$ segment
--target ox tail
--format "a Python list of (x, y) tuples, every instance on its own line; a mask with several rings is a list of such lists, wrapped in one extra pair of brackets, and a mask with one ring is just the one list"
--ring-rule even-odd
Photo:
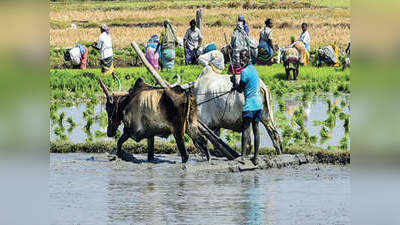
[(274, 115), (272, 101), (272, 96), (270, 92), (270, 89), (264, 84), (260, 90), (263, 98), (264, 98), (264, 105), (267, 109), (268, 114), (272, 122), (274, 122)]

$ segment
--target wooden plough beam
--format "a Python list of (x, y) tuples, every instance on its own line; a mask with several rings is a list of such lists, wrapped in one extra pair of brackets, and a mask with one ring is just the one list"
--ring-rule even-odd
[[(221, 152), (227, 159), (232, 160), (240, 156), (239, 155), (239, 154), (226, 143), (202, 122), (198, 120), (200, 125), (199, 128), (200, 128), (200, 132), (212, 143), (215, 148), (220, 150)], [(171, 86), (168, 82), (164, 81), (160, 75), (158, 73), (151, 65), (148, 61), (143, 53), (135, 41), (132, 41), (131, 45), (137, 53), (149, 72), (157, 81), (161, 86), (166, 88)]]

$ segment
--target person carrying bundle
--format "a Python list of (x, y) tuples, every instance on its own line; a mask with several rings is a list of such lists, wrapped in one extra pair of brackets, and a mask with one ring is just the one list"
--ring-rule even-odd
[(177, 38), (175, 34), (175, 30), (174, 29), (168, 20), (165, 20), (163, 24), (164, 28), (164, 29), (160, 36), (160, 41), (157, 46), (156, 51), (157, 53), (160, 48), (161, 50), (161, 69), (165, 68), (168, 70), (172, 69), (174, 65), (175, 55), (175, 47), (177, 44)]
[(185, 63), (186, 65), (190, 65), (197, 64), (197, 56), (198, 58), (197, 52), (202, 43), (203, 38), (200, 29), (196, 27), (196, 22), (194, 19), (190, 21), (190, 28), (186, 31), (183, 42), (184, 42), (185, 56)]
[(109, 74), (114, 74), (113, 56), (112, 41), (109, 28), (107, 25), (103, 24), (100, 28), (101, 36), (100, 34), (98, 42), (94, 42), (93, 47), (98, 50), (99, 50), (100, 54), (100, 63), (102, 71), (102, 73), (106, 75)]
[(241, 66), (240, 57), (240, 51), (246, 49), (249, 53), (250, 51), (250, 41), (248, 36), (244, 29), (244, 26), (242, 21), (238, 21), (237, 25), (235, 29), (231, 38), (230, 48), (232, 49), (232, 55), (231, 64), (229, 65), (228, 72), (232, 74), (240, 74), (244, 68)]
[(272, 19), (268, 18), (270, 19), (265, 20), (265, 26), (261, 29), (259, 42), (258, 49), (257, 63), (263, 65), (269, 64), (271, 60), (274, 56), (273, 43), (274, 40), (272, 27), (273, 27)]
[(156, 51), (158, 43), (159, 43), (158, 35), (153, 35), (148, 41), (146, 49), (146, 58), (155, 70), (159, 70), (159, 61), (160, 53), (158, 50), (158, 52)]
[(216, 50), (212, 50), (200, 55), (198, 59), (199, 63), (200, 64), (204, 66), (210, 65), (214, 72), (218, 73), (222, 73), (225, 67), (224, 64), (224, 57), (222, 53), (218, 50), (214, 49)]
[(85, 70), (87, 66), (88, 54), (88, 50), (85, 45), (79, 44), (65, 52), (64, 57), (65, 61), (71, 61), (74, 69), (79, 69)]

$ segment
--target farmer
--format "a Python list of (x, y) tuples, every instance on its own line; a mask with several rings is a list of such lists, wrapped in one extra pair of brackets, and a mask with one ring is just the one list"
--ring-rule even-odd
[(85, 70), (87, 66), (88, 52), (88, 50), (85, 45), (79, 44), (77, 45), (71, 49), (65, 52), (64, 57), (65, 60), (67, 61), (71, 61), (74, 69), (81, 68), (79, 69)]
[(238, 21), (237, 25), (235, 29), (231, 38), (230, 48), (232, 49), (232, 55), (231, 64), (229, 65), (228, 72), (232, 74), (240, 74), (244, 68), (242, 66), (241, 68), (240, 55), (240, 51), (246, 49), (249, 54), (250, 50), (250, 41), (248, 36), (244, 29), (243, 21)]
[(307, 51), (309, 52), (311, 51), (310, 48), (310, 34), (308, 30), (308, 24), (306, 23), (302, 23), (301, 27), (302, 31), (302, 32), (299, 38), (299, 41), (303, 42), (303, 44), (304, 44)]
[(271, 59), (272, 59), (274, 55), (273, 44), (274, 39), (273, 36), (273, 32), (272, 28), (273, 26), (272, 19), (268, 18), (265, 22), (265, 27), (262, 28), (260, 32), (258, 51), (257, 63), (264, 65), (269, 63)]
[(242, 140), (241, 144), (242, 150), (242, 157), (246, 157), (249, 151), (248, 152), (246, 148), (251, 141), (250, 134), (250, 124), (252, 127), (254, 138), (254, 157), (251, 159), (256, 166), (258, 164), (257, 159), (260, 142), (259, 123), (262, 117), (262, 98), (260, 92), (260, 81), (257, 70), (254, 66), (250, 64), (250, 52), (246, 49), (240, 50), (240, 55), (241, 65), (244, 69), (241, 73), (240, 84), (238, 85), (234, 81), (234, 89), (240, 92), (244, 92), (245, 102), (242, 111)]
[(93, 47), (100, 51), (100, 64), (102, 69), (102, 73), (106, 75), (109, 74), (114, 74), (113, 56), (112, 41), (109, 28), (107, 25), (103, 24), (100, 28), (101, 34), (100, 34), (98, 42), (94, 42)]
[(156, 51), (158, 43), (159, 43), (158, 35), (153, 35), (148, 41), (146, 49), (146, 58), (155, 70), (159, 70), (159, 61), (160, 53), (158, 50), (158, 52)]
[(224, 57), (221, 51), (217, 50), (212, 50), (200, 55), (198, 59), (199, 63), (200, 64), (204, 66), (210, 65), (213, 70), (217, 73), (222, 73), (222, 72), (224, 69)]
[(186, 65), (198, 64), (197, 63), (197, 56), (198, 58), (197, 52), (199, 48), (200, 46), (201, 48), (203, 38), (200, 29), (196, 27), (196, 22), (194, 19), (190, 21), (190, 28), (188, 29), (187, 30), (183, 40), (184, 44), (185, 52), (185, 61)]
[(157, 46), (156, 51), (157, 53), (160, 48), (161, 50), (161, 69), (165, 68), (168, 70), (172, 69), (174, 65), (175, 53), (175, 47), (177, 43), (177, 38), (175, 34), (175, 30), (167, 19), (163, 23), (164, 29), (160, 36), (160, 41)]
[(238, 22), (242, 22), (243, 23), (243, 27), (247, 35), (249, 35), (249, 28), (246, 23), (245, 17), (243, 15), (239, 15), (238, 18)]
[(337, 46), (333, 43), (329, 45), (324, 47), (325, 48), (318, 49), (318, 67), (321, 67), (323, 62), (324, 62), (329, 66), (339, 67), (338, 61), (338, 59), (339, 55)]

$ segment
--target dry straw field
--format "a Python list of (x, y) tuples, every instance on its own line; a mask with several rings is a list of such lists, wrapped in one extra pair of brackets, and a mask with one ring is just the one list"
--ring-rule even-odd
[[(160, 34), (162, 21), (166, 19), (170, 20), (176, 28), (178, 36), (183, 37), (190, 20), (194, 18), (197, 7), (187, 8), (183, 2), (181, 7), (159, 9), (156, 2), (152, 2), (154, 10), (149, 7), (136, 8), (125, 2), (123, 6), (115, 7), (116, 2), (108, 8), (104, 4), (97, 8), (86, 8), (77, 4), (58, 4), (50, 3), (50, 45), (58, 47), (71, 46), (81, 41), (96, 41), (99, 34), (98, 25), (105, 23), (112, 27), (112, 36), (115, 47), (127, 47), (133, 39), (144, 43), (152, 34)], [(224, 33), (229, 40), (234, 28), (237, 17), (240, 13), (245, 16), (250, 28), (250, 36), (258, 39), (260, 30), (266, 18), (272, 18), (275, 24), (275, 37), (279, 45), (288, 45), (291, 36), (299, 37), (300, 33), (300, 23), (305, 22), (310, 24), (310, 31), (312, 38), (312, 49), (334, 42), (344, 49), (350, 39), (350, 7), (326, 7), (315, 5), (310, 5), (299, 7), (291, 7), (289, 3), (283, 8), (244, 7), (242, 4), (237, 7), (221, 7), (217, 5), (203, 7), (203, 32), (205, 43), (214, 42), (219, 46), (225, 44)], [(78, 28), (72, 31), (70, 24), (76, 24)]]

